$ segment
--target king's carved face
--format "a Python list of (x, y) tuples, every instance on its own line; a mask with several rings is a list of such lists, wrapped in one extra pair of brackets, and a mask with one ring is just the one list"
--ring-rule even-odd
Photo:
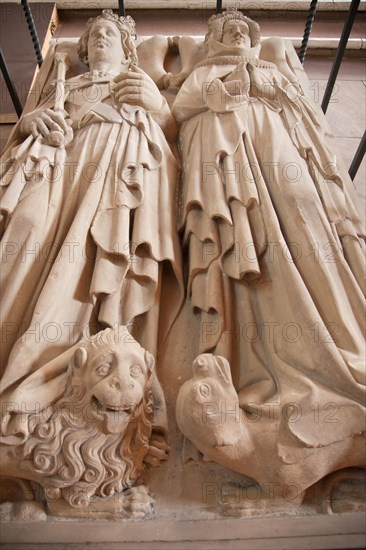
[(125, 57), (125, 53), (123, 49), (120, 32), (117, 26), (112, 21), (104, 20), (99, 20), (93, 24), (90, 30), (88, 42), (88, 54), (89, 64), (91, 68), (95, 65), (95, 63), (100, 61), (111, 62), (111, 61), (120, 63)]
[(223, 30), (222, 43), (228, 46), (233, 46), (237, 47), (250, 48), (251, 46), (251, 40), (250, 36), (249, 27), (245, 21), (237, 20), (230, 20), (225, 23)]

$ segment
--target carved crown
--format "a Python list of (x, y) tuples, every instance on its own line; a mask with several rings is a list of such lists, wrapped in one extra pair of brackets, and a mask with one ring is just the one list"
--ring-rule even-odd
[(113, 22), (119, 27), (123, 27), (130, 35), (135, 36), (136, 34), (135, 22), (131, 16), (119, 16), (113, 13), (112, 9), (103, 9), (102, 14), (94, 18), (90, 18), (87, 22), (87, 28), (90, 28), (95, 22), (103, 20), (108, 20)]

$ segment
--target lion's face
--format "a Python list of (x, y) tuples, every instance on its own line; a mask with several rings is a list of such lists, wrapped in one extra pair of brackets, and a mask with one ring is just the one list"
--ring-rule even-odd
[(98, 353), (89, 358), (86, 349), (80, 348), (77, 352), (74, 365), (78, 371), (77, 378), (81, 378), (86, 391), (84, 401), (91, 404), (90, 415), (91, 419), (103, 421), (107, 432), (112, 433), (121, 432), (143, 399), (144, 392), (152, 366), (153, 360), (150, 362), (146, 361), (146, 353), (138, 344), (130, 343), (124, 346), (116, 344), (102, 347)]

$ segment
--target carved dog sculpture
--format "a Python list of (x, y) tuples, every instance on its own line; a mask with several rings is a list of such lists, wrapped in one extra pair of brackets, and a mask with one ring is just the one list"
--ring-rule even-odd
[[(351, 405), (345, 406), (345, 412), (340, 410), (339, 423), (324, 425), (329, 434), (321, 434), (321, 426), (313, 424), (315, 440), (309, 431), (310, 417), (305, 415), (292, 425), (289, 421), (289, 408), (278, 411), (271, 417), (252, 407), (252, 411), (245, 411), (239, 403), (239, 397), (233, 385), (228, 360), (207, 353), (197, 357), (193, 364), (193, 377), (182, 386), (178, 395), (176, 411), (178, 425), (182, 432), (206, 457), (219, 464), (257, 480), (264, 492), (286, 497), (291, 489), (295, 499), (301, 500), (307, 488), (328, 474), (343, 468), (354, 466), (365, 467), (365, 451), (364, 420)], [(354, 434), (348, 437), (341, 438), (342, 422), (348, 422), (353, 414)]]

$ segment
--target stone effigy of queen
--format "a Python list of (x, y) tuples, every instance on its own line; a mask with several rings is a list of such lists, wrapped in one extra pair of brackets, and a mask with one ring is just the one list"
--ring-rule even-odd
[[(134, 40), (135, 26), (131, 17), (118, 17), (110, 10), (104, 10), (101, 16), (89, 20), (78, 45), (79, 58), (89, 65), (90, 71), (61, 83), (64, 90), (54, 89), (36, 110), (23, 117), (4, 157), (2, 206), (3, 240), (6, 256), (2, 270), (2, 293), (1, 314), (4, 333), (2, 349), (2, 392), (7, 391), (68, 349), (86, 333), (93, 334), (108, 326), (128, 325), (139, 342), (155, 355), (157, 343), (162, 286), (169, 293), (170, 307), (160, 322), (163, 332), (167, 332), (178, 310), (181, 297), (180, 270), (180, 251), (176, 232), (175, 203), (176, 163), (164, 134), (172, 125), (173, 120), (167, 103), (150, 77), (139, 68)], [(63, 94), (63, 109), (55, 108), (58, 93)]]
[[(210, 353), (228, 359), (240, 406), (249, 414), (266, 416), (267, 404), (275, 403), (280, 424), (276, 443), (280, 457), (289, 462), (299, 462), (313, 448), (352, 436), (363, 430), (364, 370), (364, 233), (355, 206), (354, 192), (346, 174), (342, 174), (315, 112), (304, 96), (298, 83), (291, 83), (272, 63), (258, 58), (259, 25), (235, 9), (211, 17), (206, 37), (207, 55), (195, 68), (179, 90), (171, 111), (180, 123), (180, 147), (183, 160), (183, 213), (181, 221), (184, 247), (189, 258), (188, 294), (192, 309), (200, 319), (200, 333), (196, 343), (196, 353)], [(325, 415), (330, 402), (343, 417), (331, 429), (322, 421), (311, 429), (311, 407), (317, 404)], [(181, 429), (190, 437), (194, 430), (188, 404), (182, 398), (178, 408)], [(280, 410), (296, 403), (296, 412), (301, 411), (298, 421), (287, 422)], [(208, 447), (198, 443), (209, 428), (203, 424), (193, 440), (206, 454)]]

